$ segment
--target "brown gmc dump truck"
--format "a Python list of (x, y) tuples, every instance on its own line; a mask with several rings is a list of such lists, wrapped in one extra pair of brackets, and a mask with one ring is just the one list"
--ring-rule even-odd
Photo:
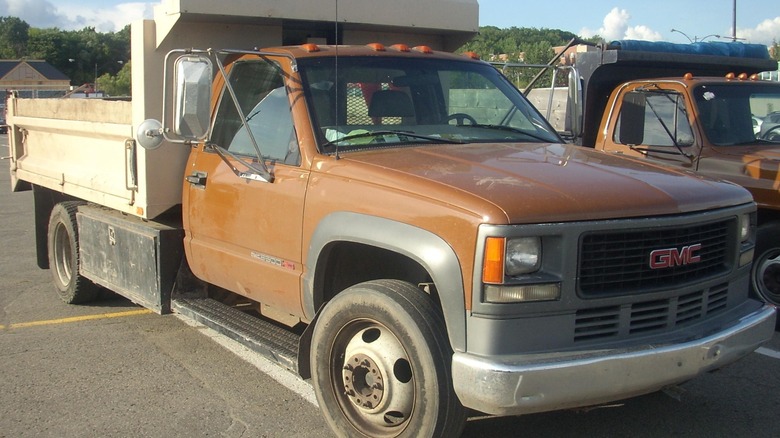
[[(748, 296), (751, 262), (755, 245), (755, 203), (743, 187), (563, 143), (547, 122), (495, 68), (473, 57), (449, 54), (477, 29), (476, 2), (442, 0), (408, 3), (415, 21), (403, 26), (371, 21), (397, 18), (375, 3), (367, 17), (347, 16), (326, 24), (316, 11), (284, 3), (271, 12), (232, 10), (230, 4), (180, 0), (181, 10), (156, 9), (156, 20), (133, 24), (133, 101), (9, 99), (12, 189), (34, 191), (39, 265), (51, 270), (58, 295), (70, 304), (89, 301), (101, 285), (161, 313), (180, 312), (248, 345), (311, 381), (326, 421), (339, 436), (458, 436), (469, 409), (495, 415), (512, 415), (595, 405), (660, 390), (726, 365), (746, 355), (773, 336), (776, 309)], [(175, 49), (183, 44), (240, 47), (227, 50)], [(273, 44), (271, 34), (287, 45), (255, 50), (253, 43)], [(447, 23), (425, 18), (447, 7)], [(460, 13), (468, 15), (458, 33), (451, 29)], [(292, 22), (284, 19), (302, 11), (313, 14)]]
[[(615, 154), (634, 157), (731, 181), (748, 189), (758, 205), (758, 229), (751, 288), (757, 298), (780, 306), (780, 144), (780, 82), (759, 80), (757, 73), (779, 68), (777, 61), (770, 59), (765, 45), (713, 42), (689, 44), (656, 43), (640, 41), (619, 41), (610, 45), (588, 48), (575, 54), (574, 66), (564, 67), (563, 73), (570, 73), (572, 77), (569, 93), (563, 86), (549, 108), (561, 111), (551, 118), (558, 130), (570, 134), (574, 143)], [(536, 89), (532, 93), (536, 105), (546, 110), (549, 94)]]

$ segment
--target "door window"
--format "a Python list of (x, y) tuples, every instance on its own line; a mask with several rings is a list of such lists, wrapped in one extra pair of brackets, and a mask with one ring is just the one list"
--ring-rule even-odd
[[(684, 101), (678, 93), (656, 92), (632, 92), (627, 94), (622, 104), (621, 112), (617, 123), (613, 140), (618, 144), (640, 144), (649, 146), (668, 147), (682, 147), (691, 146), (694, 141), (693, 132), (687, 117), (687, 112)], [(623, 127), (624, 123), (633, 125)]]
[(245, 125), (227, 88), (223, 91), (213, 130), (212, 142), (237, 155), (258, 157), (252, 139), (253, 137), (263, 159), (297, 166), (300, 162), (300, 155), (294, 128), (290, 104), (280, 67), (270, 61), (258, 60), (237, 62), (230, 71), (229, 84), (233, 87), (241, 112), (246, 119)]

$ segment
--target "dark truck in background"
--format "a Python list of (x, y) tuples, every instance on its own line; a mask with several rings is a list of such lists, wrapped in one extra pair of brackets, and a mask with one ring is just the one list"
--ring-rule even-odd
[(750, 288), (756, 296), (771, 304), (780, 305), (780, 82), (760, 80), (757, 73), (778, 69), (778, 62), (769, 58), (766, 46), (755, 44), (712, 42), (688, 44), (655, 43), (639, 41), (620, 41), (600, 46), (578, 46), (565, 55), (566, 66), (554, 65), (558, 75), (569, 75), (568, 87), (535, 88), (526, 90), (535, 106), (545, 113), (559, 132), (573, 143), (620, 155), (633, 157), (733, 182), (749, 189), (758, 206), (758, 232)]

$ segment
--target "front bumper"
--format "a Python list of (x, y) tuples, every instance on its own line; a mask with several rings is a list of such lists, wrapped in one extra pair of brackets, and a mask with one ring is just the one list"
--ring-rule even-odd
[(718, 369), (750, 353), (773, 336), (775, 328), (775, 308), (767, 305), (741, 319), (734, 325), (711, 335), (688, 342), (662, 345), (647, 345), (629, 349), (585, 351), (535, 355), (519, 355), (500, 361), (457, 352), (453, 356), (453, 377), (455, 390), (464, 406), (492, 415), (514, 415), (594, 405), (632, 397), (656, 391), (668, 386), (686, 381), (704, 372)]

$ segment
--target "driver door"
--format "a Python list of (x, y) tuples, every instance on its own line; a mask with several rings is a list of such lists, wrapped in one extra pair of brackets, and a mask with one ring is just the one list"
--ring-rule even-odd
[[(300, 155), (286, 83), (290, 71), (288, 60), (252, 57), (234, 62), (230, 68), (228, 79), (239, 101), (235, 103), (224, 87), (217, 109), (210, 142), (196, 147), (190, 157), (184, 191), (185, 248), (193, 273), (206, 281), (294, 315), (300, 315), (301, 233), (304, 197), (310, 172), (300, 166)], [(247, 162), (259, 165), (262, 160), (273, 175), (272, 183), (245, 177), (252, 172), (237, 175), (235, 170), (245, 170)], [(230, 153), (223, 159), (214, 150), (211, 144), (224, 148)], [(248, 120), (245, 127), (236, 105)], [(251, 138), (256, 140), (261, 156), (257, 154)]]
[(607, 120), (607, 125), (602, 131), (603, 150), (633, 156), (640, 156), (663, 164), (696, 170), (701, 148), (690, 121), (691, 113), (684, 94), (672, 89), (661, 88), (656, 83), (644, 90), (623, 90), (619, 96), (618, 112), (613, 112)]

